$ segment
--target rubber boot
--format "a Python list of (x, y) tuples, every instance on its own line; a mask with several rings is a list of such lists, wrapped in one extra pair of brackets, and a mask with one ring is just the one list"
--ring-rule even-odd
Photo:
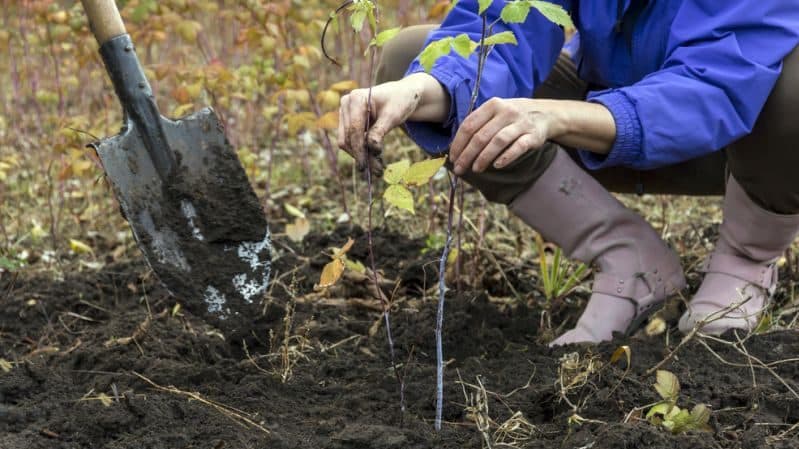
[(632, 333), (669, 297), (685, 287), (685, 280), (678, 257), (660, 238), (656, 231), (640, 216), (627, 208), (571, 159), (564, 150), (560, 149), (551, 165), (537, 181), (510, 204), (510, 209), (527, 224), (541, 234), (543, 238), (560, 246), (568, 257), (593, 265), (598, 269), (594, 277), (591, 297), (575, 328), (567, 332), (552, 342), (552, 346), (581, 342), (598, 342), (613, 339), (613, 332)]
[(756, 327), (761, 313), (767, 305), (777, 285), (777, 260), (791, 244), (799, 231), (799, 215), (781, 215), (765, 210), (751, 200), (748, 195), (733, 177), (729, 175), (723, 208), (723, 221), (720, 227), (718, 241), (713, 252), (704, 262), (702, 270), (705, 274), (704, 280), (679, 322), (679, 329), (686, 334), (701, 322), (701, 332), (711, 335), (717, 335), (734, 328), (749, 331)]

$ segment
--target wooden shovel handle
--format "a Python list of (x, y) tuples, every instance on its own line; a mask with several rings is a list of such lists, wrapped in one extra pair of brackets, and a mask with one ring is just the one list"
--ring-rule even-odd
[(82, 3), (89, 20), (90, 27), (97, 41), (101, 45), (113, 38), (127, 33), (126, 29), (114, 0), (81, 0)]

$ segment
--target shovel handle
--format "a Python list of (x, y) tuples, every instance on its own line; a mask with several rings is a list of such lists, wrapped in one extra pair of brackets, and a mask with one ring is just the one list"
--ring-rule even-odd
[(88, 17), (91, 30), (98, 42), (101, 46), (112, 38), (125, 34), (127, 32), (118, 9), (114, 0), (81, 0), (84, 9)]

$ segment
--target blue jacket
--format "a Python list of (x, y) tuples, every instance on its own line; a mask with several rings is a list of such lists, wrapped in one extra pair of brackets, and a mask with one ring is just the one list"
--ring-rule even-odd
[[(555, 0), (570, 12), (579, 32), (580, 47), (576, 55), (581, 79), (604, 89), (589, 92), (588, 100), (606, 105), (616, 120), (617, 140), (607, 156), (581, 151), (583, 161), (592, 169), (621, 165), (637, 169), (650, 169), (692, 159), (720, 149), (750, 132), (782, 69), (782, 61), (799, 43), (799, 0), (651, 0), (635, 22), (631, 33), (625, 35), (617, 26), (621, 12), (638, 0)], [(497, 45), (489, 55), (480, 88), (478, 105), (493, 97), (509, 98), (530, 97), (534, 89), (546, 78), (564, 43), (563, 31), (533, 9), (525, 23), (514, 25), (498, 24), (494, 31), (512, 30), (517, 35), (518, 45)], [(467, 61), (454, 53), (437, 61), (431, 73), (448, 91), (452, 100), (450, 118), (442, 125), (409, 122), (406, 126), (413, 139), (430, 154), (439, 154), (446, 150), (459, 125), (465, 118), (476, 74), (476, 55)], [(481, 26), (476, 0), (460, 0), (439, 29), (429, 34), (428, 41), (465, 33), (479, 41)], [(489, 23), (497, 18), (506, 1), (495, 0), (487, 12)], [(416, 59), (408, 70), (408, 74), (424, 71)]]

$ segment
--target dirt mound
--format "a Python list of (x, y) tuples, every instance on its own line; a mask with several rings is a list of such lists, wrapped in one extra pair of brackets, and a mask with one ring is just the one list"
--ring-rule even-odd
[[(102, 448), (113, 449), (252, 448), (484, 448), (479, 423), (488, 424), (492, 447), (545, 448), (724, 448), (797, 447), (799, 431), (790, 427), (799, 421), (799, 333), (786, 331), (752, 337), (744, 343), (748, 356), (731, 344), (711, 341), (687, 343), (663, 368), (675, 372), (681, 383), (680, 406), (704, 403), (712, 408), (711, 433), (696, 432), (675, 436), (641, 419), (641, 409), (659, 399), (646, 372), (669, 354), (664, 337), (641, 337), (594, 346), (551, 349), (538, 343), (539, 308), (503, 302), (487, 295), (488, 286), (475, 293), (454, 294), (447, 302), (445, 327), (446, 387), (443, 431), (433, 432), (435, 355), (433, 332), (436, 298), (423, 292), (435, 285), (434, 255), (421, 256), (423, 243), (389, 233), (378, 234), (376, 241), (386, 278), (401, 281), (392, 318), (398, 352), (404, 374), (407, 412), (400, 413), (398, 388), (388, 357), (378, 304), (369, 298), (367, 282), (351, 277), (325, 295), (312, 292), (327, 258), (324, 249), (342, 244), (350, 234), (358, 240), (350, 256), (365, 261), (366, 249), (360, 230), (340, 230), (327, 236), (311, 236), (297, 248), (278, 241), (282, 254), (275, 262), (271, 297), (250, 333), (242, 341), (225, 341), (215, 329), (182, 309), (153, 281), (142, 264), (115, 265), (101, 271), (67, 275), (63, 280), (25, 275), (0, 279), (0, 357), (14, 363), (7, 373), (0, 371), (0, 449)], [(633, 364), (627, 372), (625, 362), (610, 363), (611, 354), (622, 344), (630, 345)], [(669, 345), (673, 349), (681, 336), (671, 333)]]

